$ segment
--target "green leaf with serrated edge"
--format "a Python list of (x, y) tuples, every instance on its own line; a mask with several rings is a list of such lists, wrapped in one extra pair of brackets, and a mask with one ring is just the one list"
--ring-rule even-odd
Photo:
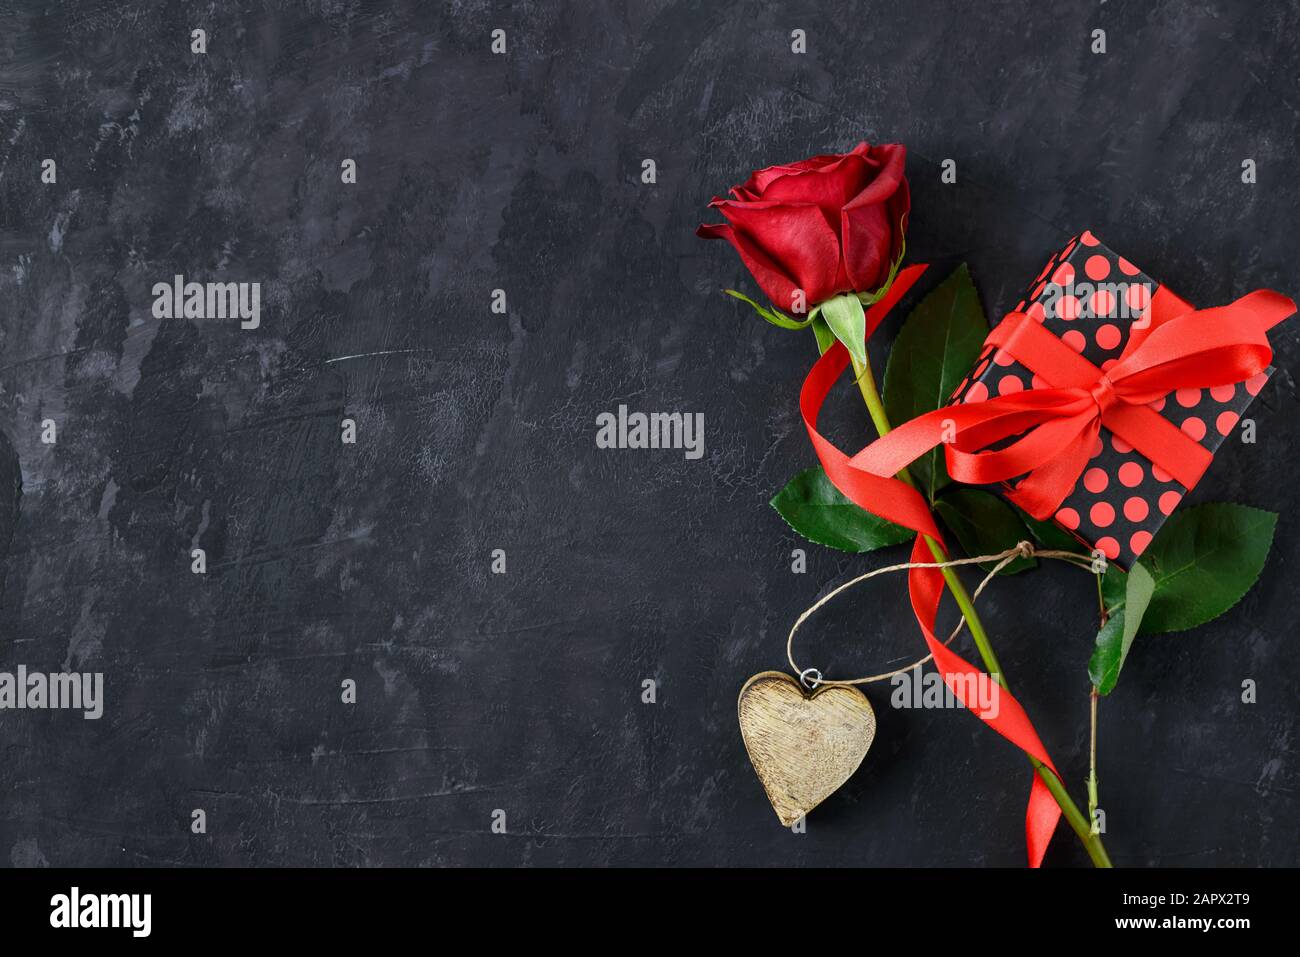
[(768, 309), (742, 293), (731, 289), (724, 289), (724, 293), (748, 304), (763, 318), (770, 323), (784, 329), (799, 330), (806, 328), (812, 321), (811, 316), (801, 321), (794, 320), (775, 309)]
[(812, 322), (812, 329), (816, 338), (818, 346), (819, 354), (823, 354), (833, 345), (836, 340), (834, 334), (830, 330), (825, 321), (820, 315), (816, 315)]
[[(947, 404), (954, 390), (975, 364), (988, 332), (988, 325), (976, 290), (966, 265), (962, 264), (916, 306), (903, 325), (890, 353), (884, 376), (883, 399), (890, 421), (897, 425)], [(931, 500), (949, 482), (940, 445), (916, 460), (910, 468)]]
[[(935, 502), (935, 510), (957, 538), (969, 557), (1001, 552), (1014, 547), (1029, 536), (1025, 526), (1010, 505), (994, 494), (975, 488), (957, 488), (948, 491)], [(1014, 574), (1036, 567), (1037, 561), (1033, 559), (1017, 558), (1003, 569), (1001, 574)], [(986, 571), (993, 569), (995, 562), (980, 563)]]
[(1104, 695), (1111, 691), (1135, 636), (1182, 630), (1210, 621), (1236, 604), (1257, 578), (1270, 548), (1277, 516), (1271, 512), (1234, 504), (1206, 504), (1177, 513), (1158, 533), (1127, 576), (1112, 564), (1103, 577), (1102, 591), (1109, 618), (1098, 635), (1089, 667), (1090, 678)]
[(844, 294), (832, 298), (821, 303), (822, 315), (829, 328), (846, 348), (859, 365), (866, 365), (865, 339), (866, 335), (866, 318), (862, 304), (854, 294)]
[(916, 533), (872, 514), (858, 507), (835, 488), (820, 466), (799, 472), (771, 501), (771, 505), (797, 533), (812, 542), (849, 552), (862, 553), (911, 540)]
[(1153, 596), (1157, 582), (1139, 561), (1125, 578), (1125, 596), (1123, 606), (1111, 613), (1096, 637), (1094, 650), (1088, 665), (1090, 679), (1100, 694), (1107, 695), (1113, 690), (1133, 642), (1139, 631), (1144, 614)]
[(1234, 606), (1252, 586), (1263, 567), (1272, 541), (1278, 514), (1237, 504), (1214, 503), (1200, 505), (1175, 513), (1152, 540), (1138, 562), (1149, 570), (1155, 583), (1153, 595), (1141, 623), (1140, 634), (1148, 634), (1186, 630), (1212, 620)]

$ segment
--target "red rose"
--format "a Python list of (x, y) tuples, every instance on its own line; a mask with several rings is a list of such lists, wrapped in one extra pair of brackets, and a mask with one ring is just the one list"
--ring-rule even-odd
[[(847, 154), (818, 156), (791, 164), (770, 167), (754, 172), (746, 183), (731, 190), (732, 199), (714, 198), (709, 207), (719, 209), (727, 224), (699, 226), (697, 236), (729, 240), (759, 285), (777, 308), (800, 312), (843, 292), (874, 292), (887, 280), (891, 266), (900, 255), (910, 200), (904, 169), (906, 150), (900, 143), (871, 147), (864, 141)], [(796, 309), (796, 291), (803, 290), (804, 310)]]

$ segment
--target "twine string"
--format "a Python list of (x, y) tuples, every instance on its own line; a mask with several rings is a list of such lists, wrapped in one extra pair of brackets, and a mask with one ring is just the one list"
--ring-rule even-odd
[[(916, 568), (941, 568), (996, 562), (972, 594), (971, 601), (975, 602), (995, 576), (1017, 559), (1034, 557), (1059, 560), (1098, 574), (1105, 571), (1106, 559), (1099, 551), (1088, 555), (1064, 550), (1038, 549), (1029, 541), (1021, 541), (1015, 546), (998, 553), (933, 563), (902, 563), (875, 569), (840, 585), (819, 599), (799, 616), (790, 629), (787, 641), (787, 656), (790, 666), (804, 687), (811, 691), (820, 686), (851, 686), (883, 681), (918, 667), (933, 659), (932, 653), (901, 668), (879, 674), (850, 679), (826, 680), (816, 668), (801, 669), (794, 660), (793, 647), (796, 631), (820, 608), (842, 592), (876, 576)], [(951, 634), (943, 643), (946, 647), (958, 636), (967, 623), (963, 613)]]

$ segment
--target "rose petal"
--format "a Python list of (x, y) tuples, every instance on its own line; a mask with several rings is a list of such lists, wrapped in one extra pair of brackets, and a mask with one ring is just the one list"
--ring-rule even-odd
[(763, 251), (738, 234), (730, 224), (701, 224), (695, 233), (702, 238), (725, 239), (736, 249), (746, 267), (770, 301), (786, 312), (796, 290), (796, 283), (786, 276), (767, 256)]
[(880, 205), (842, 210), (842, 232), (844, 236), (842, 250), (845, 271), (854, 290), (868, 292), (877, 289), (887, 276), (890, 263), (889, 258), (892, 246), (891, 229), (885, 208)]
[(874, 156), (883, 164), (875, 176), (856, 197), (845, 204), (841, 214), (841, 231), (844, 265), (854, 289), (858, 291), (873, 291), (887, 278), (890, 267), (901, 251), (906, 218), (910, 210), (910, 194), (904, 173), (905, 161), (905, 148), (895, 143), (874, 148)]
[(872, 171), (861, 155), (850, 153), (835, 162), (819, 168), (800, 171), (783, 177), (770, 184), (761, 197), (763, 201), (777, 201), (791, 203), (812, 203), (829, 212), (827, 217), (837, 226), (839, 210), (863, 190), (871, 179)]
[[(716, 199), (712, 204), (736, 229), (739, 238), (732, 243), (740, 250), (743, 241), (765, 254), (766, 258), (803, 290), (809, 307), (846, 289), (836, 285), (841, 278), (839, 243), (834, 231), (819, 208), (814, 204), (795, 205), (771, 202), (744, 203)], [(787, 297), (773, 297), (774, 304), (785, 311), (791, 308), (791, 298)]]
[(771, 183), (785, 176), (808, 170), (815, 170), (836, 162), (843, 157), (838, 154), (823, 154), (792, 163), (768, 167), (754, 172), (744, 184), (736, 188), (743, 190), (750, 196), (757, 199)]

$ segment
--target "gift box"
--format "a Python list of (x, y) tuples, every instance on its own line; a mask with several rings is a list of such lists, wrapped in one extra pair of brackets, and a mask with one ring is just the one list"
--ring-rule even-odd
[[(1161, 284), (1086, 231), (1052, 257), (1016, 307), (1104, 372), (1116, 363), (1132, 341), (1138, 345), (1152, 326), (1151, 304)], [(1125, 569), (1140, 555), (1189, 489), (1103, 425), (1085, 470), (1053, 516), (1056, 522), (1090, 549), (1095, 548)], [(1272, 366), (1241, 383), (1202, 389), (1180, 389), (1149, 404), (1151, 408), (1212, 454), (1237, 427), (1241, 416), (1274, 370)], [(996, 345), (986, 345), (973, 369), (954, 392), (953, 403), (971, 403), (1051, 385)], [(1177, 303), (1190, 313), (1193, 307), (1164, 289), (1160, 304)]]

